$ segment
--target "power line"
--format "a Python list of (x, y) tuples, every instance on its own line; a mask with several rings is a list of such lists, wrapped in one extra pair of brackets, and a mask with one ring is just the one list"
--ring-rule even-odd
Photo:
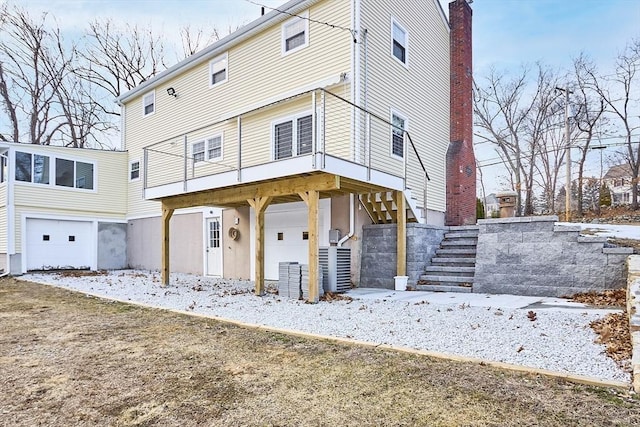
[(245, 0), (246, 2), (268, 9), (293, 17), (295, 17), (311, 22), (326, 26), (333, 29), (337, 29), (350, 32), (353, 39), (354, 43), (358, 43), (357, 38), (357, 32), (356, 30), (327, 22), (312, 19), (308, 17), (295, 14), (276, 8), (265, 5), (252, 0)]

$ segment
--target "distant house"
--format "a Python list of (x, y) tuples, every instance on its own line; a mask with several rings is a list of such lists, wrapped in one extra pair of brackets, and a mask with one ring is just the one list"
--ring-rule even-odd
[(485, 214), (486, 218), (490, 218), (494, 217), (499, 214), (500, 208), (498, 200), (495, 193), (492, 193), (484, 198)]
[(611, 192), (612, 205), (622, 205), (631, 203), (632, 193), (632, 173), (628, 164), (621, 164), (610, 167), (609, 169), (602, 179)]

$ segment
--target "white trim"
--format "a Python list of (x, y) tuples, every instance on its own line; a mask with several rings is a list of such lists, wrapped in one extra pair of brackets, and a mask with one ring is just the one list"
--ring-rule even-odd
[[(216, 87), (223, 84), (227, 82), (229, 78), (229, 67), (228, 52), (219, 55), (212, 59), (209, 63), (208, 71), (209, 73), (208, 79), (209, 81), (209, 88)], [(214, 65), (221, 61), (225, 61), (225, 76), (224, 80), (218, 81), (220, 82), (213, 83), (212, 78), (213, 80), (213, 69)]]
[[(14, 181), (14, 185), (31, 187), (44, 189), (48, 188), (59, 189), (66, 191), (77, 191), (87, 193), (98, 193), (98, 161), (94, 160), (62, 155), (59, 156), (53, 152), (44, 154), (37, 150), (23, 150), (22, 147), (15, 147), (10, 151), (11, 155), (10, 160), (14, 166), (12, 172)], [(19, 181), (15, 180), (15, 175), (16, 153), (21, 152), (33, 155), (39, 155), (45, 157), (49, 157), (50, 161), (49, 168), (49, 183), (47, 184), (28, 181)], [(74, 185), (73, 187), (64, 186), (56, 184), (56, 173), (57, 171), (56, 160), (64, 160), (74, 162), (73, 174), (74, 173), (73, 179)], [(76, 163), (80, 162), (93, 165), (93, 189), (76, 187)], [(32, 176), (34, 163), (32, 158)]]
[[(296, 52), (305, 48), (309, 46), (310, 42), (309, 25), (309, 10), (299, 13), (295, 16), (288, 19), (283, 23), (281, 25), (281, 52), (283, 57)], [(304, 43), (301, 45), (296, 47), (286, 51), (286, 41), (285, 37), (286, 29), (291, 26), (301, 21), (302, 20), (304, 24)]]
[[(409, 119), (407, 115), (403, 113), (392, 107), (390, 107), (390, 123), (393, 124), (393, 116), (395, 116), (403, 120), (404, 120), (404, 126), (403, 128), (405, 132), (409, 132)], [(404, 147), (405, 142), (403, 133), (403, 156), (399, 156), (393, 153), (393, 132), (394, 128), (390, 125), (389, 146), (389, 155), (393, 158), (404, 160), (404, 153), (406, 153), (406, 147)]]
[[(206, 137), (202, 138), (190, 143), (190, 152), (191, 156), (192, 166), (199, 167), (207, 164), (220, 162), (224, 160), (224, 131), (221, 131)], [(209, 154), (211, 149), (210, 145), (213, 139), (217, 139), (215, 138), (220, 138), (220, 157), (210, 157)], [(204, 156), (203, 160), (195, 161), (194, 156), (193, 146), (200, 143), (203, 143), (204, 151)]]
[[(140, 181), (140, 180), (142, 176), (142, 164), (141, 160), (137, 159), (131, 159), (133, 160), (129, 160), (128, 177), (128, 181), (131, 182), (135, 182)], [(134, 163), (138, 163), (138, 177), (136, 178), (131, 178), (131, 173), (133, 172), (132, 167)]]
[(203, 225), (203, 275), (209, 276), (208, 267), (208, 258), (207, 254), (209, 234), (208, 225), (208, 220), (215, 218), (219, 218), (220, 234), (220, 274), (210, 275), (213, 277), (224, 277), (224, 247), (223, 218), (223, 208), (206, 208), (202, 211)]
[(126, 113), (126, 107), (124, 104), (120, 104), (120, 127), (121, 131), (120, 134), (120, 150), (125, 150), (126, 142), (126, 119), (125, 121)]
[[(154, 114), (157, 108), (156, 102), (155, 89), (152, 90), (142, 95), (142, 109), (143, 117), (146, 117)], [(148, 113), (146, 112), (146, 108), (148, 104), (146, 102), (146, 98), (151, 95), (153, 96), (153, 111), (152, 111)]]
[(89, 217), (63, 215), (23, 212), (21, 216), (21, 273), (27, 273), (27, 261), (29, 255), (27, 251), (27, 238), (26, 227), (27, 219), (38, 219), (64, 221), (83, 222), (92, 224), (92, 230), (90, 240), (92, 250), (90, 270), (97, 270), (98, 246), (98, 222), (123, 223), (127, 221)]
[[(283, 160), (295, 157), (298, 157), (297, 136), (297, 120), (309, 116), (313, 116), (313, 110), (307, 110), (295, 114), (281, 117), (271, 121), (271, 161), (276, 161)], [(279, 159), (275, 159), (275, 126), (286, 123), (291, 121), (292, 125), (292, 154), (290, 157), (286, 157)], [(311, 153), (306, 153), (301, 155), (313, 154)], [(312, 132), (313, 130), (313, 121), (312, 123)]]
[[(390, 35), (391, 45), (391, 49), (390, 53), (393, 59), (403, 66), (408, 69), (409, 67), (409, 32), (404, 25), (401, 24), (396, 18), (392, 16), (391, 19)], [(405, 37), (404, 44), (403, 46), (405, 50), (405, 60), (404, 62), (395, 56), (393, 51), (394, 33), (394, 27), (397, 27), (404, 33)]]
[[(173, 216), (182, 215), (188, 214), (201, 213), (205, 216), (206, 211), (212, 209), (220, 209), (213, 207), (196, 207), (194, 208), (175, 209)], [(127, 216), (126, 219), (121, 221), (122, 222), (126, 223), (129, 221), (144, 219), (148, 219), (160, 217), (163, 215), (160, 212), (152, 214), (143, 214), (131, 216)]]

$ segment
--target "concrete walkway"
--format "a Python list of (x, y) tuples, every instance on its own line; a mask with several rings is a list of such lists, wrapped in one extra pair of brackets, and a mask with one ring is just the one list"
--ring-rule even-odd
[(618, 313), (623, 311), (622, 309), (608, 308), (596, 308), (580, 303), (561, 298), (525, 296), (498, 294), (468, 293), (435, 292), (413, 291), (398, 291), (386, 289), (362, 288), (355, 288), (348, 291), (346, 295), (358, 300), (403, 301), (409, 303), (417, 303), (425, 301), (431, 304), (442, 305), (460, 305), (464, 304), (473, 307), (487, 307), (511, 309), (518, 309), (570, 311), (580, 310), (585, 312), (604, 313)]

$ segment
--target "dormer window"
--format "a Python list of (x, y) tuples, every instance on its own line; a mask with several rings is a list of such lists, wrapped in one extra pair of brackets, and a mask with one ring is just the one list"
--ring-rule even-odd
[(282, 26), (282, 53), (285, 55), (296, 51), (308, 46), (309, 37), (308, 36), (309, 31), (308, 20), (309, 13), (307, 11), (286, 21)]
[(227, 53), (219, 56), (210, 61), (210, 87), (226, 82), (228, 77), (228, 57)]
[(144, 116), (152, 115), (155, 111), (155, 91), (153, 91), (143, 96), (143, 112)]

